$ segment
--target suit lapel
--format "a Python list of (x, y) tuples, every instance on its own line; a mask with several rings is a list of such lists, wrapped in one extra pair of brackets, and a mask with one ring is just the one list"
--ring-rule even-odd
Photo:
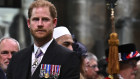
[(39, 79), (40, 70), (41, 66), (41, 64), (51, 64), (53, 60), (54, 57), (55, 59), (56, 54), (55, 56), (55, 52), (52, 51), (56, 48), (54, 48), (56, 44), (57, 43), (53, 40), (52, 42), (46, 51), (43, 57), (41, 62), (35, 71), (32, 77), (32, 79)]
[(44, 56), (42, 61), (40, 62), (44, 64), (46, 64), (44, 63), (51, 64), (54, 59), (56, 55), (54, 54), (57, 52), (54, 52), (56, 45), (56, 43), (54, 39), (51, 44), (48, 48)]

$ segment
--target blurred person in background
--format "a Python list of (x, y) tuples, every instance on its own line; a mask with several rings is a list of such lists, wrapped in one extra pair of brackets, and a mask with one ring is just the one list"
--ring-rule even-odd
[(140, 79), (140, 59), (137, 63), (138, 70), (136, 74), (136, 79)]
[(0, 66), (4, 72), (6, 72), (8, 65), (12, 57), (12, 56), (14, 53), (19, 51), (20, 49), (20, 47), (18, 41), (12, 38), (8, 37), (5, 37), (1, 39), (0, 42)]
[[(84, 55), (87, 51), (86, 47), (81, 43), (77, 41), (74, 35), (71, 35), (70, 31), (65, 27), (64, 26), (61, 26), (54, 28), (53, 36), (54, 40), (55, 38), (58, 44), (67, 48), (71, 50), (76, 52), (77, 53), (78, 53), (80, 60), (81, 58), (81, 64), (83, 61), (82, 55)], [(81, 79), (82, 76), (81, 73), (80, 74), (80, 79)], [(82, 71), (83, 71), (81, 67), (81, 69), (80, 72)], [(81, 66), (82, 68), (82, 63)]]
[[(71, 50), (76, 52), (76, 54), (77, 52), (81, 60), (81, 69), (80, 71), (81, 73), (83, 71), (82, 65), (83, 66), (82, 64), (83, 62), (83, 57), (84, 55), (87, 51), (86, 47), (81, 43), (77, 41), (74, 35), (71, 35), (70, 31), (65, 27), (63, 26), (61, 26), (54, 28), (53, 36), (54, 40), (55, 38), (58, 44), (67, 48)], [(82, 79), (83, 76), (81, 74), (80, 72), (80, 74), (80, 79)]]
[(78, 42), (74, 35), (72, 36), (68, 29), (65, 27), (62, 26), (54, 28), (53, 37), (54, 38), (55, 38), (58, 44), (63, 46), (71, 50), (77, 52), (81, 59), (81, 68), (80, 73), (81, 71), (80, 75), (80, 79), (97, 79), (98, 76), (97, 73), (99, 69), (98, 68), (97, 62), (97, 58), (94, 54), (90, 53), (87, 53), (87, 49), (82, 43)]
[(107, 72), (107, 66), (108, 64), (105, 57), (103, 57), (98, 61), (98, 65), (99, 71), (98, 73), (100, 77), (100, 79), (103, 79), (109, 76), (109, 74)]
[[(10, 61), (12, 57), (12, 55), (20, 50), (20, 47), (18, 41), (12, 38), (8, 37), (4, 37), (0, 39), (0, 70), (3, 70), (4, 74), (6, 74), (7, 68)], [(1, 71), (0, 71), (1, 74), (3, 72)], [(2, 75), (0, 74), (1, 77), (0, 78), (1, 79)]]
[[(127, 44), (120, 45), (118, 46), (119, 56), (119, 61), (120, 69), (120, 73), (118, 74), (118, 78), (121, 79), (135, 79), (136, 77), (136, 73), (138, 69), (136, 64), (137, 62), (140, 58), (140, 54), (136, 49), (136, 48), (135, 44), (131, 43)], [(106, 52), (106, 58), (108, 58), (109, 53), (109, 49), (107, 49)]]
[(100, 70), (98, 68), (97, 57), (92, 53), (89, 52), (85, 53), (85, 57), (84, 55), (83, 57), (82, 70), (80, 76), (81, 74), (81, 78), (79, 79), (98, 79), (98, 73), (96, 73)]
[(59, 26), (59, 27), (54, 28), (53, 35), (53, 37), (59, 45), (61, 45), (71, 50), (73, 50), (73, 47), (72, 46), (74, 42), (72, 38), (72, 36), (70, 32), (67, 28), (63, 26)]
[(0, 67), (0, 79), (6, 79), (6, 77), (4, 72)]
[(85, 55), (86, 52), (87, 54), (87, 49), (85, 45), (77, 40), (75, 36), (76, 35), (72, 35), (73, 40), (74, 42), (72, 46), (73, 47), (73, 51), (74, 51), (79, 54), (80, 58), (81, 57)]

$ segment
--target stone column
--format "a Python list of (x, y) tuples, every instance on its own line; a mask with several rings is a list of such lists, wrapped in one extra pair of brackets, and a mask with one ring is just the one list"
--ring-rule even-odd
[(105, 25), (104, 27), (105, 13), (105, 5), (104, 1), (94, 0), (76, 0), (78, 1), (72, 0), (72, 2), (69, 1), (71, 5), (69, 5), (69, 19), (72, 21), (69, 21), (69, 22), (72, 27), (74, 31), (74, 35), (75, 33), (79, 41), (83, 43), (88, 48), (88, 52), (89, 51), (97, 55), (98, 57), (98, 58), (103, 56), (104, 52), (104, 31)]
[(118, 2), (117, 0), (116, 13), (116, 19), (118, 22), (118, 27), (120, 27), (120, 29), (119, 33), (120, 31), (119, 35), (120, 39), (119, 37), (120, 41), (120, 44), (129, 43), (133, 42), (133, 30), (132, 23), (133, 25), (132, 19), (134, 18), (132, 13), (133, 11), (134, 5), (134, 1), (136, 0), (119, 0)]

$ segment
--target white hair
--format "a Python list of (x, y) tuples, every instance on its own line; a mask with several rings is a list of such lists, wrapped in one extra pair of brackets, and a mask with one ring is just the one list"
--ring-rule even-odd
[(0, 45), (2, 41), (6, 39), (8, 39), (12, 40), (16, 42), (18, 46), (19, 51), (20, 50), (20, 46), (18, 41), (16, 39), (9, 37), (4, 37), (0, 39)]
[(86, 54), (85, 52), (85, 59), (90, 60), (95, 59), (93, 60), (98, 61), (97, 57), (92, 53), (91, 52), (87, 52)]

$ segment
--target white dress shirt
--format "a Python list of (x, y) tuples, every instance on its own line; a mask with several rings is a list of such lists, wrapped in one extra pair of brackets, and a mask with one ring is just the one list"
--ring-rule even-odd
[[(39, 61), (40, 60), (39, 62), (41, 62), (42, 59), (46, 51), (53, 40), (52, 38), (50, 41), (43, 45), (44, 46), (38, 47), (34, 44), (34, 51), (32, 52), (32, 61), (31, 61), (31, 66), (33, 66), (33, 64), (35, 61), (36, 58), (35, 58), (35, 55), (39, 47), (43, 53), (43, 55), (41, 55), (41, 57), (40, 57)], [(32, 74), (34, 73), (32, 72)], [(33, 68), (31, 67), (31, 68)], [(32, 69), (31, 70), (32, 71)]]

